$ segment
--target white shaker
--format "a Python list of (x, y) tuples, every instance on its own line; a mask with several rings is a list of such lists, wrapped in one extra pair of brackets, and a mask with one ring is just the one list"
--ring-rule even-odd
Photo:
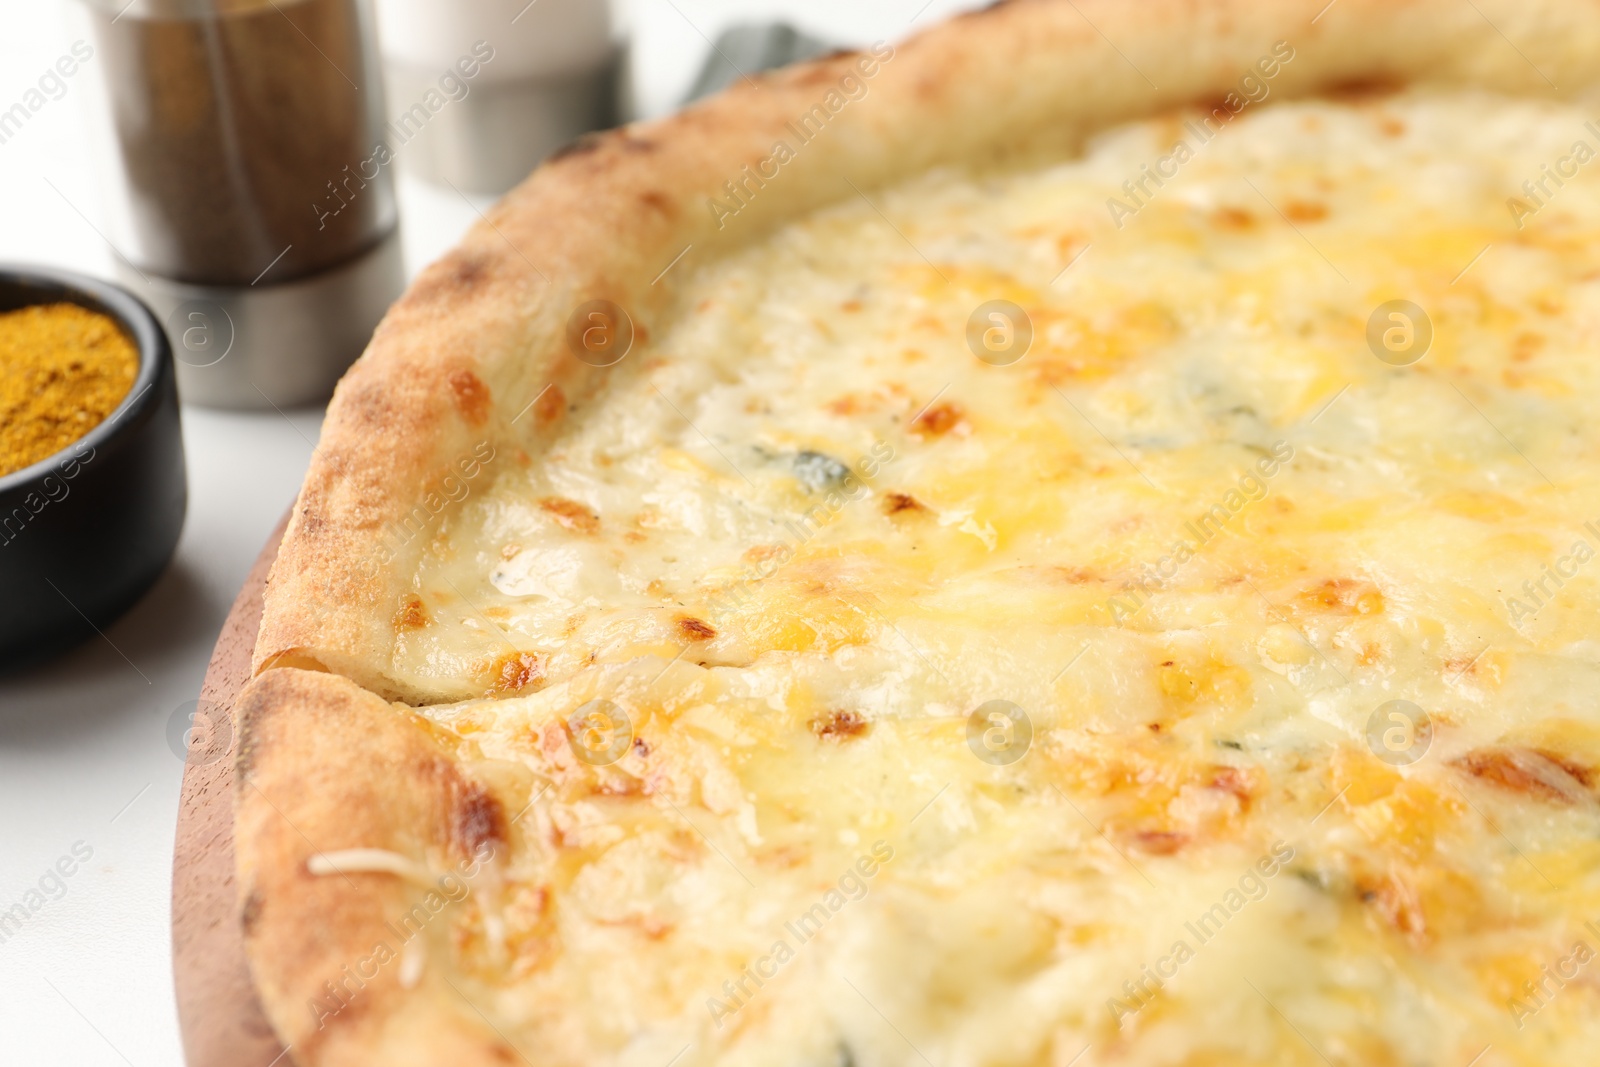
[(499, 194), (519, 182), (549, 153), (587, 131), (613, 124), (618, 51), (608, 0), (377, 0), (379, 39), (384, 62), (389, 108), (388, 142), (401, 166), (429, 181), (452, 184), (463, 192)]

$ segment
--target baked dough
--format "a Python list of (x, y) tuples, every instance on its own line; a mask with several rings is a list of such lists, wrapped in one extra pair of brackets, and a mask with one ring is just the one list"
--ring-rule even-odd
[(537, 171), (396, 305), (340, 388), (269, 584), (254, 681), (241, 700), (237, 838), (246, 940), (264, 1005), (298, 1063), (809, 1063), (1578, 1063), (1593, 1045), (1598, 733), (1591, 559), (1599, 546), (1590, 360), (1600, 200), (1584, 186), (1600, 11), (1589, 5), (1012, 2), (911, 38), (771, 74), (666, 120), (593, 138)]

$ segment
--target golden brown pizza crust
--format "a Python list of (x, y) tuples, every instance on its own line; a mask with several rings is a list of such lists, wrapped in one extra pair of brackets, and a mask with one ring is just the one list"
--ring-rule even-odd
[[(489, 787), (462, 774), (454, 756), (422, 719), (392, 706), (342, 678), (286, 668), (270, 672), (250, 683), (237, 704), (242, 737), (237, 756), (235, 810), (241, 917), (253, 975), (268, 1018), (300, 1064), (506, 1064), (521, 1059), (462, 995), (449, 983), (445, 960), (453, 911), (429, 912), (415, 935), (404, 918), (425, 901), (428, 888), (386, 873), (313, 874), (307, 865), (315, 857), (353, 848), (389, 849), (441, 873), (469, 869), (473, 858), (505, 848), (505, 807)], [(407, 990), (400, 982), (403, 934), (434, 941), (419, 981)], [(454, 881), (445, 899), (465, 894)]]
[(416, 989), (401, 989), (392, 966), (319, 1030), (308, 1004), (341, 968), (369, 951), (388, 915), (403, 910), (413, 890), (389, 875), (312, 876), (305, 864), (316, 849), (389, 848), (443, 866), (462, 855), (457, 807), (474, 788), (421, 720), (381, 699), (424, 700), (388, 675), (396, 607), (425, 536), (397, 549), (383, 540), (481, 440), (503, 455), (534, 455), (566, 409), (604, 380), (565, 349), (566, 320), (580, 302), (603, 297), (624, 306), (646, 331), (658, 328), (687, 269), (808, 209), (934, 166), (1075, 143), (1096, 129), (1172, 106), (1222, 96), (1277, 39), (1291, 42), (1298, 56), (1274, 84), (1275, 94), (1301, 96), (1369, 83), (1464, 83), (1533, 95), (1578, 94), (1600, 78), (1600, 6), (1590, 0), (1338, 0), (1324, 10), (1325, 0), (1015, 0), (903, 41), (871, 81), (869, 92), (722, 230), (705, 203), (745, 166), (766, 158), (783, 128), (855, 67), (860, 55), (848, 52), (758, 78), (675, 116), (588, 138), (545, 165), (500, 203), (450, 254), (423, 273), (380, 325), (366, 353), (340, 384), (268, 587), (252, 685), (244, 695), (237, 826), (243, 918), (253, 969), (271, 1018), (298, 1063), (498, 1064), (519, 1058), (429, 965)]
[[(1220, 98), (1280, 38), (1297, 49), (1273, 91), (1291, 97), (1352, 85), (1394, 82), (1468, 83), (1527, 93), (1574, 92), (1596, 79), (1600, 12), (1591, 1), (1339, 0), (1312, 22), (1326, 0), (1013, 0), (980, 13), (960, 17), (899, 44), (870, 80), (868, 91), (720, 230), (706, 202), (743, 168), (769, 156), (774, 142), (867, 54), (843, 53), (757, 78), (672, 117), (586, 138), (539, 169), (472, 229), (458, 248), (424, 272), (380, 324), (367, 351), (340, 384), (270, 581), (254, 666), (295, 665), (341, 673), (386, 696), (413, 701), (428, 699), (387, 674), (397, 604), (427, 532), (398, 548), (392, 530), (427, 526), (422, 506), (475, 444), (488, 440), (499, 458), (538, 454), (542, 436), (607, 373), (579, 362), (565, 347), (566, 320), (581, 302), (604, 297), (624, 307), (647, 334), (669, 310), (675, 283), (695, 264), (813, 207), (927, 168), (1077, 142), (1096, 129), (1178, 104)], [(1542, 64), (1536, 71), (1499, 31)]]

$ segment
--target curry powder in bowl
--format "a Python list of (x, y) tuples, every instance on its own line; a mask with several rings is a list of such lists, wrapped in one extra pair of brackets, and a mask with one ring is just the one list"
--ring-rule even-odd
[(33, 306), (0, 314), (0, 478), (61, 452), (103, 422), (126, 397), (138, 373), (139, 357), (134, 344), (111, 317), (74, 304), (65, 302)]

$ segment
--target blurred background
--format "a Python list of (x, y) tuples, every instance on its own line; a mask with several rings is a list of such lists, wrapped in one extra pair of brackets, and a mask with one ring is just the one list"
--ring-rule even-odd
[[(172, 984), (169, 905), (173, 840), (188, 723), (219, 628), (252, 562), (293, 499), (319, 436), (323, 405), (264, 395), (248, 409), (197, 406), (187, 393), (182, 414), (189, 489), (188, 517), (172, 564), (138, 604), (98, 636), (56, 658), (0, 673), (0, 915), (27, 900), (28, 921), (0, 925), (0, 1062), (33, 1065), (176, 1065), (182, 1062)], [(378, 47), (391, 102), (381, 122), (426, 96), (455, 54), (480, 39), (495, 48), (499, 25), (535, 24), (531, 36), (508, 30), (464, 101), (451, 100), (430, 123), (430, 140), (406, 147), (392, 166), (396, 285), (448, 249), (495, 199), (507, 168), (523, 166), (500, 149), (518, 147), (517, 123), (589, 122), (576, 112), (593, 105), (595, 92), (574, 83), (593, 75), (620, 115), (648, 118), (670, 112), (693, 92), (790, 50), (894, 41), (973, 3), (960, 0), (623, 0), (605, 7), (605, 0), (378, 0)], [(90, 33), (88, 15), (118, 20), (124, 0), (57, 0), (53, 3), (7, 3), (0, 15), (0, 263), (60, 267), (111, 280), (128, 275), (109, 243), (129, 241), (126, 194), (104, 131), (108, 50), (101, 45), (73, 76), (51, 81), (44, 103), (7, 127), (2, 117)], [(721, 37), (732, 25), (777, 20), (798, 32)], [(208, 0), (133, 0), (139, 10), (203, 6)], [(570, 60), (563, 86), (535, 85), (541, 70)]]

